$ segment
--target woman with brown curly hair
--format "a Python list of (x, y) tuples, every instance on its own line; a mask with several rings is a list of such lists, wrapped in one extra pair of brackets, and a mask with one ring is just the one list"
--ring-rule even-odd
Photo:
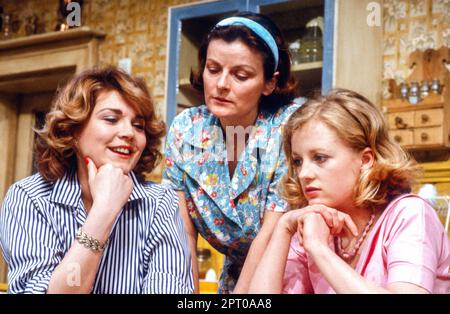
[(284, 134), (284, 149), (288, 162), (288, 172), (282, 181), (281, 192), (292, 210), (285, 214), (279, 221), (266, 251), (251, 283), (250, 292), (263, 293), (450, 293), (450, 243), (435, 210), (426, 201), (411, 193), (411, 186), (417, 171), (414, 163), (401, 147), (389, 139), (383, 114), (370, 101), (355, 92), (337, 89), (325, 96), (310, 100), (293, 114), (287, 123)]
[(175, 192), (156, 184), (144, 181), (145, 173), (153, 169), (160, 158), (159, 145), (166, 128), (156, 117), (152, 100), (143, 80), (131, 76), (113, 67), (85, 71), (74, 78), (59, 93), (42, 129), (37, 131), (38, 136), (36, 148), (39, 172), (12, 185), (5, 198), (0, 216), (0, 241), (5, 259), (9, 267), (8, 288), (10, 293), (190, 293), (193, 289), (190, 255)]

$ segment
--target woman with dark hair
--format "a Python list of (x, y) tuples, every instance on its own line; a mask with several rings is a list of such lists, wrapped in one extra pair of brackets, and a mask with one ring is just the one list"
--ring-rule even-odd
[[(271, 236), (274, 226), (286, 208), (286, 204), (278, 195), (276, 189), (279, 180), (287, 170), (281, 146), (281, 129), (288, 117), (299, 106), (293, 103), (295, 83), (290, 74), (290, 58), (286, 44), (279, 29), (268, 17), (253, 13), (241, 13), (236, 16), (222, 20), (208, 33), (199, 50), (199, 71), (191, 74), (191, 84), (205, 95), (205, 105), (186, 110), (176, 117), (168, 133), (165, 151), (166, 167), (163, 173), (163, 181), (178, 191), (185, 225), (188, 232), (191, 250), (195, 252), (198, 232), (216, 249), (226, 256), (219, 284), (219, 293), (244, 293), (257, 264)], [(198, 277), (196, 259), (194, 255), (194, 278)]]
[(193, 291), (191, 260), (176, 193), (160, 185), (144, 181), (145, 173), (153, 169), (160, 158), (159, 146), (166, 127), (156, 117), (152, 101), (144, 80), (132, 77), (113, 67), (85, 71), (73, 78), (58, 94), (43, 128), (37, 131), (38, 137), (36, 146), (38, 173), (13, 184), (6, 195), (0, 215), (0, 243), (9, 268), (8, 289), (10, 293), (189, 293)]

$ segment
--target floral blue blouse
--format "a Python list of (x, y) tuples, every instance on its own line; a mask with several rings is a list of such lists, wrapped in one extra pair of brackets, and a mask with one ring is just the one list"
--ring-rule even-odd
[[(216, 249), (225, 255), (224, 267), (220, 277), (219, 292), (226, 293), (233, 291), (252, 241), (261, 228), (263, 215), (266, 210), (280, 212), (286, 211), (286, 204), (277, 193), (277, 185), (287, 170), (286, 161), (282, 147), (282, 127), (290, 116), (300, 105), (292, 104), (281, 108), (274, 114), (261, 112), (258, 116), (255, 125), (250, 127), (248, 141), (239, 159), (232, 178), (230, 179), (225, 141), (219, 120), (209, 112), (205, 105), (185, 110), (175, 118), (167, 136), (165, 149), (166, 165), (163, 175), (163, 184), (167, 184), (175, 190), (184, 191), (189, 214), (198, 232)], [(237, 133), (245, 130), (234, 129)]]

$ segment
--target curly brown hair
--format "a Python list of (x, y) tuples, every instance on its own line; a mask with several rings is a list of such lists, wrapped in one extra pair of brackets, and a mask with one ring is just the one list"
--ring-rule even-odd
[(101, 68), (95, 68), (87, 70), (74, 77), (62, 88), (58, 90), (50, 111), (46, 116), (45, 123), (42, 129), (34, 130), (38, 134), (35, 146), (37, 165), (40, 174), (48, 181), (55, 181), (63, 176), (67, 172), (76, 166), (76, 152), (75, 147), (76, 137), (90, 118), (100, 93), (106, 91), (117, 91), (135, 111), (144, 117), (145, 121), (146, 146), (134, 170), (135, 174), (140, 180), (144, 180), (145, 176), (153, 170), (162, 157), (160, 151), (161, 139), (165, 134), (166, 130), (164, 122), (160, 121), (156, 115), (153, 102), (144, 80), (138, 77), (133, 77), (113, 66)]
[(363, 96), (353, 91), (342, 89), (335, 89), (324, 96), (320, 96), (309, 100), (295, 112), (291, 116), (286, 125), (284, 131), (283, 146), (288, 163), (288, 172), (283, 178), (280, 185), (280, 193), (288, 203), (291, 209), (304, 207), (308, 204), (303, 192), (293, 162), (291, 142), (293, 134), (310, 120), (320, 121), (336, 132), (339, 137), (352, 148), (359, 152), (367, 147), (371, 148), (374, 154), (374, 164), (370, 169), (362, 171), (355, 187), (355, 206), (376, 209), (382, 209), (394, 198), (401, 194), (411, 192), (411, 187), (419, 172), (416, 162), (395, 142), (389, 138), (384, 116), (376, 106)]

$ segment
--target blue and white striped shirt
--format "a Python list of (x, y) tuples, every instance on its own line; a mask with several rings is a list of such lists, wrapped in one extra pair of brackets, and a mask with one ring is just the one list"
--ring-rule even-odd
[[(129, 199), (115, 223), (109, 238), (109, 243), (103, 254), (94, 284), (92, 293), (193, 293), (193, 286), (190, 252), (188, 246), (187, 238), (179, 211), (178, 200), (175, 192), (160, 185), (150, 182), (140, 183), (132, 172), (131, 175), (134, 187)], [(39, 173), (12, 184), (5, 198), (0, 215), (0, 242), (5, 259), (9, 267), (8, 278), (8, 292), (13, 293), (46, 293), (53, 272), (70, 248), (75, 238), (76, 230), (84, 224), (87, 215), (81, 199), (81, 188), (75, 170), (53, 183), (45, 181)]]

